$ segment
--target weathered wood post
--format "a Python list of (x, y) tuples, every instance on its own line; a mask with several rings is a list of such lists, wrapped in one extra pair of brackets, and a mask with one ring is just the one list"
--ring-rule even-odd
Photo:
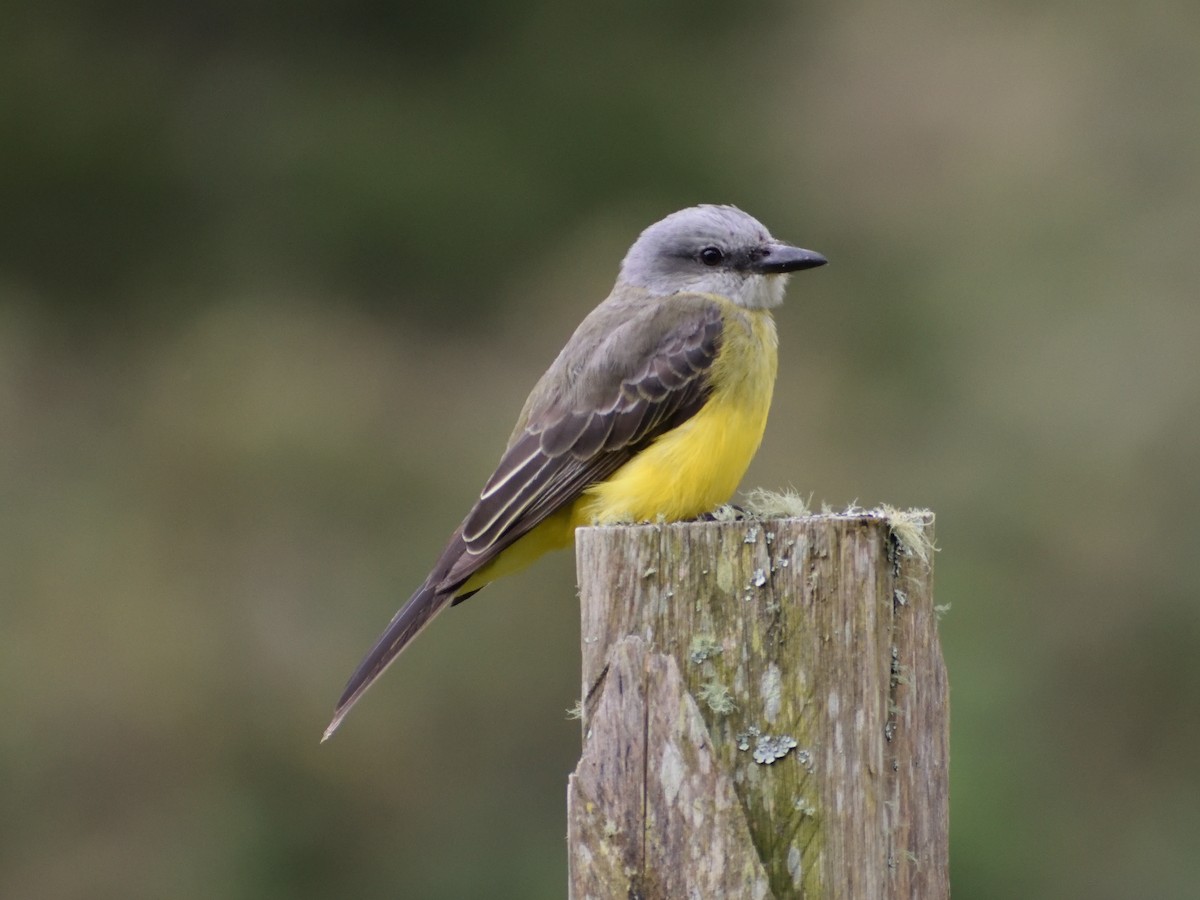
[(948, 698), (931, 590), (931, 515), (888, 512), (582, 529), (576, 534), (583, 646), (583, 754), (568, 787), (570, 895), (573, 900), (712, 898), (844, 898), (850, 900), (943, 900), (948, 897)]

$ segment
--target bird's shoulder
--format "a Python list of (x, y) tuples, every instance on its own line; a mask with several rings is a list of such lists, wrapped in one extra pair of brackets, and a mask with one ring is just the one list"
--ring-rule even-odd
[(615, 292), (585, 318), (529, 396), (510, 439), (510, 445), (529, 429), (537, 430), (566, 416), (613, 406), (635, 384), (664, 379), (674, 385), (681, 376), (694, 377), (708, 368), (719, 349), (724, 322), (733, 305), (709, 294), (681, 292), (665, 296), (653, 296), (637, 289)]

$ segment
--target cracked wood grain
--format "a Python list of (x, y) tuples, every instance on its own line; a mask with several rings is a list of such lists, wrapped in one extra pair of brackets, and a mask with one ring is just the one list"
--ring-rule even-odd
[(931, 567), (899, 544), (885, 516), (845, 515), (792, 519), (580, 529), (576, 539), (583, 624), (584, 753), (568, 787), (571, 898), (922, 898), (948, 898), (948, 700), (933, 603)]

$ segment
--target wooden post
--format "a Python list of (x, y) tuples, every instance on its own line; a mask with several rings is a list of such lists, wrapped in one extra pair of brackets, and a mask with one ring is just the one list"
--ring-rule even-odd
[(568, 785), (570, 896), (574, 900), (709, 898), (843, 898), (851, 900), (941, 900), (948, 897), (948, 697), (931, 593), (931, 515), (856, 513), (798, 518), (579, 529), (577, 539), (583, 646), (583, 755)]

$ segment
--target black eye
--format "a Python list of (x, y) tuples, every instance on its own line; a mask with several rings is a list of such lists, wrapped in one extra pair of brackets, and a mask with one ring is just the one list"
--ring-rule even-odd
[(706, 266), (715, 266), (721, 263), (725, 259), (724, 254), (718, 247), (710, 246), (700, 251), (699, 258)]

